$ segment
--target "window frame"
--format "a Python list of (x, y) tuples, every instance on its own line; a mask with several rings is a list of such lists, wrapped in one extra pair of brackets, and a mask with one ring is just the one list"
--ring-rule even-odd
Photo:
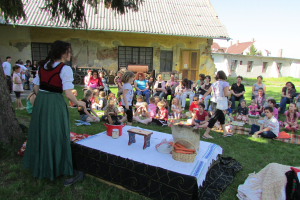
[[(31, 42), (31, 51), (32, 63), (35, 59), (38, 63), (41, 60), (47, 59), (46, 58), (51, 48), (52, 43), (47, 43), (35, 42)], [(45, 58), (42, 58), (41, 55), (41, 44), (46, 45), (47, 45), (47, 54)], [(39, 56), (37, 56), (41, 58), (37, 59), (35, 58), (38, 57), (34, 55), (34, 48), (38, 48), (39, 50)], [(39, 47), (33, 46), (36, 45), (37, 45), (38, 43)]]
[[(161, 50), (160, 53), (160, 72), (172, 72), (173, 66), (173, 51), (163, 50)], [(161, 56), (163, 51), (164, 52), (166, 53), (165, 62), (166, 60), (165, 64), (166, 63), (168, 62), (166, 61), (171, 61), (171, 68), (169, 71), (167, 68), (164, 70), (162, 70), (162, 64), (161, 66), (162, 56)], [(172, 52), (170, 53), (172, 53), (171, 59), (169, 60), (168, 59), (168, 53)]]
[[(153, 69), (153, 47), (147, 47), (127, 46), (118, 46), (118, 70), (125, 67), (127, 70), (128, 65), (132, 63), (137, 60), (136, 64), (144, 65), (148, 65), (148, 70), (150, 73)], [(149, 52), (151, 52), (151, 55), (149, 55)], [(143, 58), (145, 59), (140, 59)], [(137, 56), (136, 54), (137, 52)]]

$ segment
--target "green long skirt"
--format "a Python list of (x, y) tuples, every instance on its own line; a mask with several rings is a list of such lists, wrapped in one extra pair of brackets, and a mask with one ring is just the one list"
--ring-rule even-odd
[(22, 163), (23, 167), (31, 170), (34, 177), (38, 177), (39, 179), (48, 178), (51, 180), (61, 175), (73, 175), (72, 156), (70, 142), (70, 125), (68, 109), (62, 94), (50, 92), (39, 91), (35, 100), (31, 117), (26, 147)]

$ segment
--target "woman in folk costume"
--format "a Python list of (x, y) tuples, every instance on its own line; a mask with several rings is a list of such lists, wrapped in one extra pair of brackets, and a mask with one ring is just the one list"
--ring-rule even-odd
[[(84, 107), (84, 103), (77, 100), (75, 96), (71, 93), (74, 88), (73, 81), (73, 73), (71, 67), (63, 63), (70, 60), (71, 52), (71, 46), (69, 43), (61, 41), (56, 41), (51, 45), (51, 49), (46, 59), (40, 63), (40, 67), (33, 82), (34, 84), (34, 91), (37, 95), (35, 101), (31, 117), (26, 148), (23, 159), (23, 167), (31, 170), (34, 177), (38, 177), (39, 179), (48, 178), (51, 180), (61, 175), (73, 175), (72, 156), (70, 142), (70, 124), (69, 115), (66, 103), (62, 94), (64, 91), (67, 98), (75, 104)], [(77, 176), (65, 181), (65, 185), (70, 185), (83, 178), (84, 175), (81, 171)]]

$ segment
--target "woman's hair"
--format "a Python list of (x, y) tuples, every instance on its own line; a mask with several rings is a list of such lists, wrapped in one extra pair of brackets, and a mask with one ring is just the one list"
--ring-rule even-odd
[(52, 65), (54, 64), (55, 60), (57, 60), (61, 59), (62, 55), (66, 53), (72, 53), (71, 44), (67, 42), (58, 40), (53, 43), (52, 42), (51, 48), (48, 54), (48, 55), (45, 60), (40, 61), (39, 66), (43, 66), (42, 67), (49, 61), (49, 62), (47, 65), (47, 69), (49, 70), (53, 69), (53, 67)]
[(184, 78), (182, 81), (182, 83), (186, 88), (188, 86), (188, 82), (189, 82), (188, 78)]
[(93, 96), (97, 94), (95, 93), (99, 93), (99, 90), (98, 89), (94, 89), (93, 92)]
[(96, 73), (98, 78), (98, 75), (99, 77), (97, 70), (93, 70), (92, 73), (92, 77), (94, 73)]
[(14, 71), (20, 68), (20, 66), (16, 65), (14, 66), (13, 67), (13, 71)]
[(143, 97), (144, 96), (140, 95), (136, 97), (138, 98), (136, 99), (142, 99), (143, 101)]
[(264, 90), (263, 88), (259, 88), (258, 91), (261, 90), (262, 90), (262, 96), (264, 96), (265, 95)]
[(164, 107), (165, 109), (166, 105), (164, 101), (160, 101), (157, 103), (157, 107)]
[(124, 83), (128, 83), (128, 82), (130, 78), (134, 78), (135, 77), (134, 73), (130, 71), (126, 71), (123, 75), (121, 81)]
[(200, 77), (203, 79), (205, 79), (205, 74), (199, 74), (199, 78)]
[(142, 72), (137, 72), (135, 76), (135, 80), (139, 80), (139, 75), (141, 75), (143, 80), (145, 80), (145, 74)]
[[(294, 115), (294, 119), (296, 119), (298, 110), (296, 104), (294, 103), (290, 103), (291, 106), (293, 104), (295, 106)], [(288, 108), (288, 113), (291, 113), (289, 109)], [(287, 117), (290, 118), (289, 114)]]
[(206, 75), (205, 78), (208, 77), (209, 79), (210, 82), (211, 80), (211, 76), (210, 75)]
[(31, 61), (29, 59), (28, 61), (27, 59), (26, 64), (29, 62), (31, 65)]
[(221, 70), (217, 72), (215, 79), (217, 80), (221, 79), (222, 80), (227, 80), (227, 77), (224, 71)]
[(295, 86), (292, 82), (287, 82), (286, 85), (286, 87), (288, 83), (289, 85), (289, 83), (293, 86), (291, 87), (296, 90)]
[(101, 91), (99, 95), (101, 97), (105, 97), (105, 92), (103, 91)]
[(84, 93), (84, 99), (87, 100), (89, 100), (87, 98), (91, 96), (93, 93), (91, 90), (86, 90)]
[(174, 100), (177, 100), (178, 102), (178, 108), (181, 109), (181, 104), (178, 98), (173, 98), (172, 102), (172, 106), (174, 104)]

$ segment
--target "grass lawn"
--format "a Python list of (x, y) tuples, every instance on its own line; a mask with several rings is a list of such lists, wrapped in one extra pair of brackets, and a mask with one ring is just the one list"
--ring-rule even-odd
[[(53, 181), (45, 180), (47, 179), (39, 180), (33, 178), (31, 172), (22, 168), (21, 165), (22, 157), (16, 155), (16, 151), (10, 151), (8, 150), (0, 154), (0, 193), (1, 199), (86, 199), (114, 199), (118, 200), (123, 199), (146, 199), (146, 198), (117, 188), (98, 181), (94, 178), (86, 177), (84, 181), (78, 183), (70, 187), (63, 187), (64, 177), (60, 177)], [(226, 190), (222, 195), (220, 199), (226, 199), (231, 200), (236, 198), (237, 189), (240, 184), (243, 184), (248, 174), (259, 171), (268, 164), (274, 162), (286, 165), (296, 166), (300, 166), (299, 158), (300, 146), (261, 138), (256, 139), (243, 135), (235, 135), (231, 137), (223, 138), (222, 133), (210, 132), (215, 139), (206, 141), (215, 143), (219, 145), (223, 148), (223, 156), (228, 157), (232, 157), (242, 164), (243, 170), (236, 174), (234, 181)], [(79, 115), (76, 109), (69, 108), (71, 127), (72, 132), (83, 134), (84, 133), (92, 135), (106, 130), (102, 122), (93, 124), (90, 126), (82, 126), (76, 127), (75, 123), (75, 119), (79, 119)], [(278, 103), (280, 99), (281, 87), (273, 87), (267, 86), (267, 96), (274, 97)], [(163, 127), (133, 123), (133, 126), (137, 126), (171, 134), (171, 129), (168, 127)], [(30, 118), (26, 111), (17, 110), (16, 113), (19, 122), (29, 126)], [(247, 86), (245, 95), (248, 106), (250, 102), (251, 88)], [(78, 93), (78, 98), (82, 98), (83, 94), (80, 86), (76, 86)], [(113, 88), (112, 92), (116, 93), (118, 88)], [(280, 116), (280, 120), (284, 120), (284, 116)], [(24, 100), (22, 100), (23, 105), (26, 105)], [(285, 83), (281, 82), (280, 86)], [(202, 130), (201, 135), (203, 134), (204, 130)]]
[[(284, 86), (286, 82), (291, 82), (295, 84), (295, 86), (300, 86), (300, 79), (291, 77), (283, 77), (279, 78), (264, 78), (262, 82), (267, 86), (278, 86), (282, 87)], [(257, 78), (243, 78), (243, 82), (242, 83), (246, 86), (253, 86), (253, 84), (257, 82)], [(227, 80), (230, 84), (235, 83), (236, 81), (236, 77), (229, 77)]]

